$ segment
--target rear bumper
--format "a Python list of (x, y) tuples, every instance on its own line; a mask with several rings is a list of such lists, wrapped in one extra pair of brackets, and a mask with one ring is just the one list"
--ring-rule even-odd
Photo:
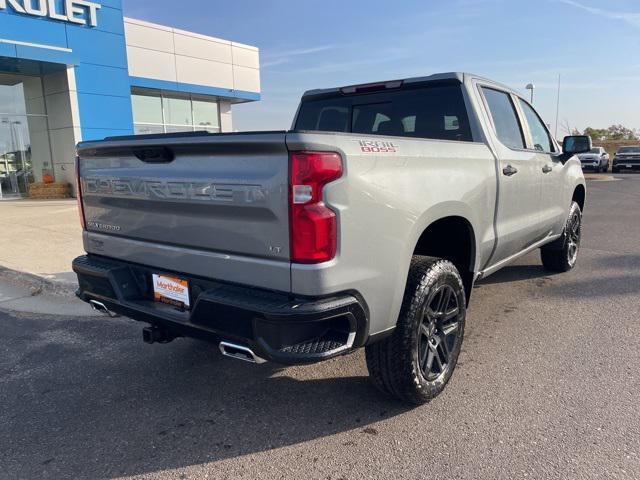
[[(215, 343), (225, 341), (248, 347), (260, 357), (280, 364), (295, 364), (317, 362), (343, 354), (364, 344), (368, 335), (368, 316), (366, 306), (357, 294), (346, 293), (324, 297), (301, 297), (283, 293), (223, 283), (173, 272), (164, 272), (154, 268), (89, 254), (73, 260), (73, 270), (78, 275), (79, 287), (76, 295), (84, 301), (98, 300), (111, 311), (165, 330), (172, 335), (198, 338)], [(192, 309), (187, 311), (153, 301), (151, 276), (155, 273), (174, 275), (189, 281)]]

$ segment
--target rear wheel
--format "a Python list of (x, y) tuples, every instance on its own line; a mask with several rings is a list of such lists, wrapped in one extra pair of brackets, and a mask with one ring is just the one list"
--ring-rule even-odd
[(402, 306), (395, 331), (390, 337), (366, 347), (367, 366), (373, 383), (381, 390), (407, 403), (416, 404), (426, 403), (442, 392), (454, 371), (463, 341), (466, 311), (466, 299), (462, 280), (456, 268), (451, 262), (437, 258), (415, 256), (412, 261)]
[(566, 272), (572, 269), (576, 264), (580, 246), (582, 226), (581, 222), (582, 218), (582, 214), (579, 205), (574, 201), (571, 206), (567, 222), (562, 235), (559, 239), (552, 243), (541, 248), (541, 257), (543, 265), (547, 270), (559, 272)]

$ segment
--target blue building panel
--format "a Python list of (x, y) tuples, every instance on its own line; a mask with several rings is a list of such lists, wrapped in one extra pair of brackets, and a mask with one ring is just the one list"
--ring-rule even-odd
[(99, 140), (103, 139), (107, 137), (116, 136), (131, 135), (132, 133), (130, 129), (103, 129), (81, 128), (83, 141)]
[[(13, 58), (17, 57), (17, 52), (15, 44), (1, 43), (0, 44), (0, 57), (7, 57)], [(0, 68), (2, 68), (1, 65), (2, 65), (1, 61), (2, 59), (0, 58)]]
[(64, 48), (68, 47), (66, 31), (66, 24), (61, 22), (56, 22), (37, 17), (14, 14), (4, 10), (0, 10), (0, 39), (20, 42), (40, 44)]
[(192, 84), (152, 79), (132, 76), (130, 79), (130, 84), (136, 87), (178, 92), (199, 94), (215, 96), (232, 99), (246, 100), (255, 101), (260, 100), (260, 94), (256, 92), (251, 92)]
[(74, 53), (80, 60), (81, 63), (119, 67), (124, 69), (128, 68), (125, 38), (123, 35), (114, 34), (81, 27), (69, 27), (67, 30), (68, 42)]
[(135, 87), (154, 89), (173, 91), (178, 91), (178, 82), (169, 81), (152, 79), (139, 77), (130, 76), (130, 84)]
[(178, 83), (178, 91), (182, 92), (206, 95), (213, 95), (225, 98), (254, 101), (260, 100), (260, 93), (229, 89), (182, 83)]
[(77, 58), (71, 51), (64, 51), (39, 47), (27, 46), (18, 44), (16, 47), (16, 54), (17, 58), (61, 64), (70, 65), (74, 65), (78, 63)]
[(128, 96), (130, 92), (130, 84), (128, 76), (127, 69), (116, 67), (88, 64), (83, 63), (82, 65), (76, 68), (76, 88), (79, 93), (85, 93), (103, 95), (107, 95)]
[(125, 97), (121, 96), (113, 96), (78, 93), (78, 100), (80, 111), (81, 124), (83, 128), (105, 129), (116, 128), (125, 129), (131, 133), (133, 130), (133, 120), (131, 99), (129, 95)]
[(98, 12), (99, 18), (99, 22), (97, 26), (94, 30), (123, 35), (125, 34), (122, 10), (114, 8), (106, 7), (103, 4), (103, 8)]

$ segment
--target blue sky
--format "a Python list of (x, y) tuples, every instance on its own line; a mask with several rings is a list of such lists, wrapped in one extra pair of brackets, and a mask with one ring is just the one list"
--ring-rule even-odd
[(640, 0), (413, 0), (378, 1), (295, 0), (125, 0), (125, 15), (256, 46), (261, 49), (262, 77), (262, 101), (234, 107), (235, 128), (241, 130), (289, 128), (301, 93), (309, 89), (423, 75), (447, 71), (469, 71), (487, 76), (521, 90), (531, 81), (536, 85), (536, 106), (547, 123), (555, 124), (557, 78), (562, 75), (559, 136), (564, 134), (563, 127), (605, 127), (617, 122), (640, 130)]

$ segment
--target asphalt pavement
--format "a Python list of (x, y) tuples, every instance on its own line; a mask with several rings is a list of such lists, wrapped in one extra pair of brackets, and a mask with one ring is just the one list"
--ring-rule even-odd
[(326, 479), (522, 479), (565, 479), (640, 478), (640, 194), (640, 174), (589, 182), (581, 253), (576, 270), (555, 276), (543, 270), (536, 251), (479, 284), (474, 291), (460, 363), (446, 391), (429, 405), (410, 409), (380, 395), (369, 383), (362, 351), (313, 366), (283, 368), (268, 364), (257, 366), (221, 357), (214, 346), (184, 338), (167, 345), (145, 345), (141, 339), (141, 325), (122, 318), (117, 319), (0, 313), (0, 478), (97, 478)]

